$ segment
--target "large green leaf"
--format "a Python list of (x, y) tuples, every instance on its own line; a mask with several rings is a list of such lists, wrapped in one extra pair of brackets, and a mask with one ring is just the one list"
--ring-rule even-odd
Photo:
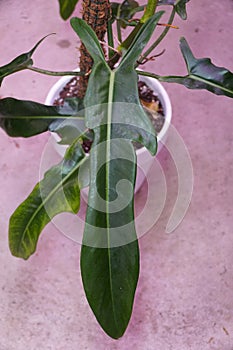
[(9, 243), (11, 252), (14, 256), (27, 259), (35, 252), (38, 239), (40, 234), (43, 229), (51, 220), (54, 216), (62, 212), (78, 213), (80, 202), (80, 192), (78, 178), (78, 173), (80, 165), (85, 161), (85, 156), (79, 143), (74, 143), (68, 150), (63, 161), (58, 165), (53, 167), (45, 173), (44, 179), (37, 184), (29, 196), (16, 210), (10, 218), (9, 233)]
[(224, 95), (233, 98), (233, 73), (226, 69), (222, 67), (218, 67), (213, 64), (209, 58), (196, 59), (193, 54), (185, 38), (180, 38), (180, 46), (183, 56), (185, 60), (188, 71), (188, 75), (181, 77), (177, 76), (165, 77), (161, 80), (165, 81), (178, 83), (184, 85), (188, 88), (193, 89), (205, 89), (217, 95)]
[(36, 49), (40, 44), (48, 35), (39, 40), (38, 42), (29, 52), (21, 54), (8, 64), (1, 67), (0, 68), (0, 87), (4, 78), (9, 75), (22, 70), (26, 69), (31, 66), (33, 65), (33, 61), (31, 57)]
[(67, 20), (72, 14), (78, 2), (78, 0), (59, 0), (60, 12), (61, 17), (65, 20)]
[[(99, 147), (104, 149), (99, 152), (91, 152), (91, 179), (85, 229), (81, 254), (81, 270), (84, 287), (88, 301), (98, 321), (107, 334), (114, 338), (118, 338), (122, 336), (128, 324), (131, 315), (135, 291), (137, 283), (139, 271), (139, 255), (137, 238), (134, 226), (134, 218), (133, 197), (134, 183), (130, 183), (135, 177), (136, 170), (133, 147), (125, 140), (117, 141), (114, 148), (117, 157), (120, 157), (120, 152), (125, 153), (129, 159), (129, 147), (131, 151), (132, 160), (122, 158), (112, 159), (101, 167), (98, 172), (96, 178), (96, 186), (93, 174), (98, 166), (99, 162), (106, 161), (104, 155), (106, 151), (105, 147)], [(118, 187), (119, 181), (126, 181), (122, 185)], [(114, 157), (113, 150), (110, 155)]]
[(186, 5), (190, 0), (159, 0), (159, 5), (173, 5), (177, 14), (184, 20), (188, 19), (187, 18)]
[(117, 68), (112, 72), (105, 61), (103, 53), (95, 33), (90, 29), (84, 21), (76, 18), (71, 20), (72, 25), (94, 60), (94, 65), (92, 69), (84, 102), (86, 109), (86, 126), (94, 131), (94, 140), (90, 154), (90, 184), (88, 204), (81, 256), (81, 270), (84, 287), (88, 301), (98, 321), (108, 335), (114, 338), (122, 336), (128, 324), (131, 315), (134, 296), (139, 270), (139, 255), (137, 239), (134, 222), (134, 188), (136, 173), (136, 158), (132, 140), (140, 142), (148, 148), (154, 155), (156, 151), (156, 139), (154, 130), (149, 119), (140, 104), (137, 87), (137, 75), (134, 69), (136, 61), (150, 38), (162, 12), (160, 12), (145, 23), (126, 52)]
[[(78, 112), (69, 105), (59, 106), (47, 106), (36, 102), (23, 100), (19, 100), (12, 98), (6, 98), (4, 99), (0, 99), (0, 127), (5, 130), (8, 135), (14, 137), (30, 137), (37, 134), (47, 131), (51, 123), (56, 119), (57, 128), (66, 116), (74, 115)], [(80, 117), (76, 116), (77, 122)]]

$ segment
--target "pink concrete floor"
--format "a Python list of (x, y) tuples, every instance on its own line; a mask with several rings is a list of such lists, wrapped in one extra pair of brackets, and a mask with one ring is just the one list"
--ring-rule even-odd
[[(65, 237), (52, 225), (48, 225), (41, 237), (36, 254), (27, 263), (12, 257), (8, 249), (7, 234), (8, 220), (12, 212), (31, 190), (38, 178), (40, 158), (49, 135), (36, 136), (30, 140), (10, 139), (0, 130), (0, 181), (1, 185), (0, 196), (0, 350), (42, 349), (47, 350), (106, 349), (137, 350), (233, 350), (233, 241), (232, 199), (233, 172), (232, 149), (233, 135), (232, 120), (233, 114), (232, 100), (201, 91), (191, 91), (176, 85), (166, 85), (173, 104), (173, 124), (182, 136), (190, 152), (195, 176), (193, 197), (187, 214), (175, 232), (169, 235), (165, 233), (165, 228), (177, 195), (177, 172), (168, 151), (164, 149), (159, 157), (167, 182), (167, 195), (165, 207), (156, 225), (140, 240), (141, 252), (141, 272), (132, 319), (124, 337), (117, 341), (109, 339), (99, 327), (86, 302), (80, 278), (79, 261), (80, 246)], [(29, 50), (39, 38), (51, 32), (57, 32), (56, 36), (47, 39), (35, 55), (36, 66), (55, 70), (74, 69), (77, 63), (76, 56), (77, 39), (67, 24), (58, 18), (58, 2), (41, 0), (30, 1), (0, 0), (0, 66), (6, 63), (19, 53)], [(188, 4), (189, 22), (175, 21), (181, 30), (172, 32), (159, 49), (167, 48), (166, 53), (148, 67), (162, 74), (186, 73), (178, 47), (178, 39), (182, 34), (186, 37), (197, 57), (211, 57), (216, 65), (225, 66), (233, 71), (232, 45), (233, 1), (195, 0)], [(44, 101), (46, 94), (57, 78), (41, 76), (28, 72), (22, 72), (6, 79), (0, 91), (1, 98), (7, 96)], [(145, 194), (141, 190), (136, 199), (138, 207), (143, 203)], [(155, 173), (153, 168), (150, 175), (153, 181)]]

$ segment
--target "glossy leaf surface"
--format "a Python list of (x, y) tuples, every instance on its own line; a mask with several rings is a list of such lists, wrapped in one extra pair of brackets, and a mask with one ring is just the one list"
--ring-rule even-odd
[(0, 67), (0, 86), (1, 86), (3, 79), (7, 76), (14, 73), (28, 68), (28, 67), (33, 65), (33, 61), (31, 57), (36, 49), (40, 44), (48, 35), (44, 37), (28, 52), (22, 54), (17, 57), (8, 64)]
[(16, 210), (10, 218), (9, 233), (9, 244), (11, 252), (14, 256), (27, 259), (35, 252), (39, 236), (41, 232), (54, 216), (62, 212), (78, 213), (80, 202), (80, 192), (78, 178), (79, 167), (83, 162), (85, 156), (79, 143), (75, 143), (68, 149), (64, 159), (59, 165), (53, 167), (45, 173), (43, 180), (37, 184), (29, 196)]
[(65, 20), (67, 20), (72, 14), (78, 2), (78, 0), (59, 0), (60, 12), (61, 17)]
[(184, 85), (188, 88), (193, 89), (205, 89), (217, 95), (224, 95), (233, 98), (233, 73), (226, 69), (222, 67), (218, 67), (213, 64), (209, 58), (203, 58), (199, 59), (195, 58), (185, 38), (181, 38), (180, 42), (180, 46), (183, 56), (185, 60), (188, 71), (188, 75), (183, 77), (175, 76), (167, 77), (163, 77), (161, 80), (169, 82), (173, 82), (178, 83)]
[(154, 155), (156, 151), (156, 138), (150, 121), (140, 105), (137, 87), (137, 75), (134, 69), (135, 62), (150, 38), (162, 12), (154, 16), (144, 25), (123, 57), (118, 67), (112, 72), (105, 61), (102, 49), (94, 32), (81, 20), (76, 18), (71, 20), (72, 25), (94, 60), (94, 65), (92, 69), (84, 102), (86, 109), (86, 126), (94, 130), (94, 142), (91, 149), (90, 158), (90, 185), (85, 227), (81, 257), (81, 270), (84, 287), (88, 301), (98, 321), (107, 334), (114, 338), (122, 336), (128, 324), (132, 310), (133, 300), (139, 272), (139, 255), (137, 239), (134, 223), (134, 211), (133, 202), (136, 171), (136, 159), (132, 139), (145, 145)]

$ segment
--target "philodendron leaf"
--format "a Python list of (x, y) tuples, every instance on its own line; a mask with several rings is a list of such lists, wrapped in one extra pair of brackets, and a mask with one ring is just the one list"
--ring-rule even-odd
[(177, 0), (175, 3), (175, 9), (178, 15), (184, 20), (188, 19), (187, 18), (186, 5), (190, 0)]
[(160, 78), (161, 81), (172, 82), (178, 83), (183, 85), (190, 89), (205, 89), (217, 95), (224, 95), (233, 98), (233, 73), (226, 69), (222, 67), (218, 67), (213, 64), (209, 58), (196, 59), (193, 54), (185, 38), (180, 38), (180, 46), (183, 56), (185, 60), (188, 71), (188, 75), (184, 76), (169, 76)]
[(184, 20), (188, 19), (187, 18), (186, 5), (190, 0), (159, 0), (159, 5), (173, 5), (177, 14)]
[(71, 20), (72, 26), (77, 33), (92, 57), (94, 62), (84, 102), (86, 109), (86, 126), (94, 131), (94, 140), (90, 154), (90, 185), (85, 227), (81, 255), (81, 270), (84, 287), (88, 301), (98, 321), (107, 334), (114, 338), (118, 338), (123, 335), (130, 319), (139, 270), (139, 253), (134, 221), (134, 189), (136, 173), (136, 156), (132, 144), (132, 140), (139, 142), (148, 148), (153, 155), (156, 151), (156, 140), (154, 128), (140, 104), (137, 86), (137, 75), (134, 68), (136, 61), (150, 38), (157, 23), (163, 12), (160, 12), (147, 21), (142, 27), (116, 69), (110, 70), (105, 60), (101, 47), (95, 34), (85, 22), (76, 18)]
[(79, 143), (75, 143), (68, 149), (63, 161), (58, 165), (53, 167), (45, 173), (43, 180), (37, 184), (29, 196), (16, 210), (10, 218), (9, 233), (9, 244), (11, 252), (14, 256), (27, 259), (35, 252), (39, 236), (44, 227), (51, 221), (54, 216), (62, 212), (78, 213), (80, 202), (80, 192), (78, 178), (78, 173), (80, 165), (85, 161), (85, 155)]
[(9, 75), (22, 70), (26, 69), (31, 66), (33, 65), (33, 61), (31, 57), (36, 49), (45, 38), (52, 34), (50, 34), (44, 37), (40, 40), (38, 42), (29, 52), (25, 53), (22, 54), (17, 57), (8, 64), (1, 67), (0, 68), (0, 87), (4, 78)]
[(78, 0), (59, 0), (60, 12), (61, 17), (65, 20), (67, 20), (72, 14), (78, 2)]
[(126, 24), (133, 16), (135, 12), (133, 11), (140, 5), (134, 0), (127, 0), (122, 3), (114, 2), (111, 3), (111, 12), (112, 18), (111, 16), (111, 21), (114, 22), (114, 20), (118, 20), (120, 21), (120, 25), (124, 28), (126, 28), (127, 25)]
[[(77, 111), (67, 106), (47, 106), (36, 102), (23, 100), (19, 100), (12, 98), (5, 98), (0, 100), (0, 126), (9, 136), (14, 137), (30, 137), (41, 133), (47, 131), (51, 123), (56, 120), (57, 124), (61, 123), (65, 118), (71, 115), (75, 115)], [(82, 118), (77, 116), (76, 119)], [(60, 117), (59, 121), (57, 119)]]

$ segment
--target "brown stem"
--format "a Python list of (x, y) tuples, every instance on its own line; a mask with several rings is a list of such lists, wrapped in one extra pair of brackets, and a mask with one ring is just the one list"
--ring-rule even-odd
[[(110, 15), (110, 7), (109, 0), (83, 0), (83, 15), (82, 17), (86, 22), (95, 32), (99, 40), (103, 42), (107, 29), (107, 22)], [(81, 44), (80, 51), (80, 71), (88, 73), (91, 70), (93, 63), (92, 59), (88, 52), (83, 44)], [(87, 87), (89, 75), (85, 76), (79, 77), (78, 84), (78, 97), (83, 98), (85, 94)]]

